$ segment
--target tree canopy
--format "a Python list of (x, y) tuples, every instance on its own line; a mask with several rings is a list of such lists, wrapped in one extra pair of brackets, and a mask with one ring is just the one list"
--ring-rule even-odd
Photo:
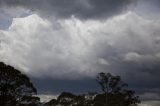
[[(127, 88), (128, 84), (122, 82), (124, 81), (122, 81), (120, 76), (114, 76), (109, 73), (102, 73), (104, 72), (97, 74), (97, 81), (101, 87), (101, 88), (104, 93), (102, 95), (98, 95), (97, 98), (98, 99), (102, 102), (97, 103), (97, 106), (98, 106), (99, 103), (100, 106), (137, 106), (138, 103), (140, 103), (139, 97), (135, 95), (135, 92), (134, 91)], [(103, 102), (103, 105), (102, 104)]]
[[(46, 103), (40, 106), (137, 106), (140, 101), (138, 96), (136, 96), (134, 91), (129, 89), (128, 90), (128, 85), (122, 81), (120, 76), (114, 76), (109, 73), (99, 73), (96, 78), (96, 80), (100, 86), (102, 91), (103, 92), (96, 93), (92, 93), (82, 94), (76, 95), (68, 92), (64, 92), (60, 94), (57, 98), (58, 99), (53, 99), (47, 103)], [(39, 106), (40, 102), (40, 97), (36, 97), (37, 91), (28, 77), (24, 74), (20, 72), (20, 71), (9, 65), (7, 65), (2, 62), (0, 62), (0, 106)]]
[(28, 77), (24, 74), (20, 72), (20, 71), (9, 65), (7, 65), (2, 62), (0, 62), (0, 106), (14, 106), (26, 104), (30, 105), (36, 104), (34, 103), (39, 102), (39, 98), (32, 95), (36, 95), (37, 94), (37, 90), (36, 89), (33, 85)]
[(136, 96), (134, 91), (129, 89), (127, 89), (128, 84), (123, 83), (120, 76), (114, 76), (109, 73), (99, 73), (97, 76), (96, 80), (100, 86), (103, 93), (93, 93), (81, 94), (77, 95), (67, 92), (63, 92), (63, 93), (59, 95), (57, 99), (54, 99), (45, 104), (45, 106), (137, 106), (140, 101), (138, 96)]

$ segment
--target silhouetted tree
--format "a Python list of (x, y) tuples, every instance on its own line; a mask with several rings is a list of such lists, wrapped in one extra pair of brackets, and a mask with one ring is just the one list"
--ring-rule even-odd
[(43, 105), (44, 106), (57, 106), (58, 102), (57, 104), (57, 99), (53, 99)]
[(32, 96), (37, 94), (36, 88), (33, 85), (28, 77), (20, 72), (20, 71), (16, 69), (11, 66), (7, 65), (2, 62), (0, 62), (0, 106), (30, 106), (34, 106), (39, 102), (39, 98), (37, 97)]
[(85, 100), (85, 99), (84, 95), (75, 95), (71, 93), (65, 92), (63, 92), (57, 99), (57, 101), (58, 105), (63, 106), (84, 106)]
[(65, 92), (63, 92), (57, 99), (59, 105), (64, 106), (69, 106), (73, 103), (76, 96), (71, 93)]
[(44, 105), (45, 106), (138, 106), (136, 105), (140, 102), (138, 96), (136, 96), (134, 91), (130, 90), (127, 89), (127, 84), (126, 84), (122, 82), (120, 77), (118, 76), (114, 76), (108, 73), (99, 73), (97, 77), (97, 80), (100, 85), (103, 92), (104, 93), (99, 94), (95, 93), (91, 93), (78, 95), (71, 94), (73, 93), (64, 92), (59, 95), (57, 99), (54, 99)]
[[(137, 106), (137, 105), (140, 101), (139, 102), (139, 97), (137, 96), (135, 96), (135, 92), (131, 90), (127, 90), (126, 88), (128, 85), (122, 82), (121, 77), (119, 76), (114, 76), (109, 73), (99, 73), (97, 77), (97, 81), (101, 87), (101, 88), (104, 93), (105, 94), (97, 95), (95, 98), (95, 100), (97, 105), (98, 106), (98, 105), (97, 103), (105, 103), (102, 105), (99, 104), (100, 105), (99, 106)], [(105, 99), (107, 100), (104, 100)], [(101, 102), (98, 102), (99, 101)]]
[(53, 99), (44, 105), (45, 106), (90, 106), (92, 105), (87, 105), (86, 98), (85, 100), (85, 95), (75, 95), (71, 93), (67, 92), (64, 92), (60, 94), (57, 99)]

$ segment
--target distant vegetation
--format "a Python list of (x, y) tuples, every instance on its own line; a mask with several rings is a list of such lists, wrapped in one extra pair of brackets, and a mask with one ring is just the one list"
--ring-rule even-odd
[(64, 92), (60, 94), (57, 98), (58, 99), (53, 99), (47, 103), (43, 104), (40, 103), (40, 98), (36, 96), (37, 94), (36, 88), (33, 85), (28, 77), (20, 72), (20, 71), (16, 69), (11, 66), (7, 65), (2, 62), (0, 62), (0, 106), (137, 106), (140, 102), (139, 97), (135, 95), (135, 92), (131, 90), (127, 89), (128, 84), (123, 83), (120, 77), (121, 76), (114, 76), (109, 73), (99, 73), (96, 78), (96, 79), (100, 86), (102, 91), (101, 93), (94, 93), (82, 94), (76, 95), (68, 92)]

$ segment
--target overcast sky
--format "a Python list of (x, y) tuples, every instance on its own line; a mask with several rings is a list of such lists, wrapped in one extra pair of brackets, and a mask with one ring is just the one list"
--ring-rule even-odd
[(15, 67), (24, 72), (32, 79), (38, 90), (40, 95), (45, 99), (58, 94), (64, 90), (76, 93), (82, 93), (90, 91), (99, 91), (100, 89), (95, 80), (97, 73), (102, 72), (109, 72), (115, 75), (119, 75), (122, 77), (123, 81), (128, 83), (130, 87), (134, 89), (144, 102), (142, 106), (160, 106), (160, 27), (160, 0), (0, 0), (0, 60)]

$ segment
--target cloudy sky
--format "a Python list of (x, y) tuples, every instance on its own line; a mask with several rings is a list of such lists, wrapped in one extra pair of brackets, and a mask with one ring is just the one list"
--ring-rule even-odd
[(95, 80), (95, 76), (100, 72), (109, 72), (115, 75), (120, 75), (124, 81), (140, 95), (143, 102), (142, 106), (160, 106), (160, 27), (160, 0), (0, 0), (0, 61), (2, 61), (13, 66), (27, 74), (33, 81), (38, 90), (40, 96), (46, 100), (53, 96), (58, 94), (63, 91), (67, 91), (75, 93), (84, 93), (90, 91), (99, 91), (100, 89)]

